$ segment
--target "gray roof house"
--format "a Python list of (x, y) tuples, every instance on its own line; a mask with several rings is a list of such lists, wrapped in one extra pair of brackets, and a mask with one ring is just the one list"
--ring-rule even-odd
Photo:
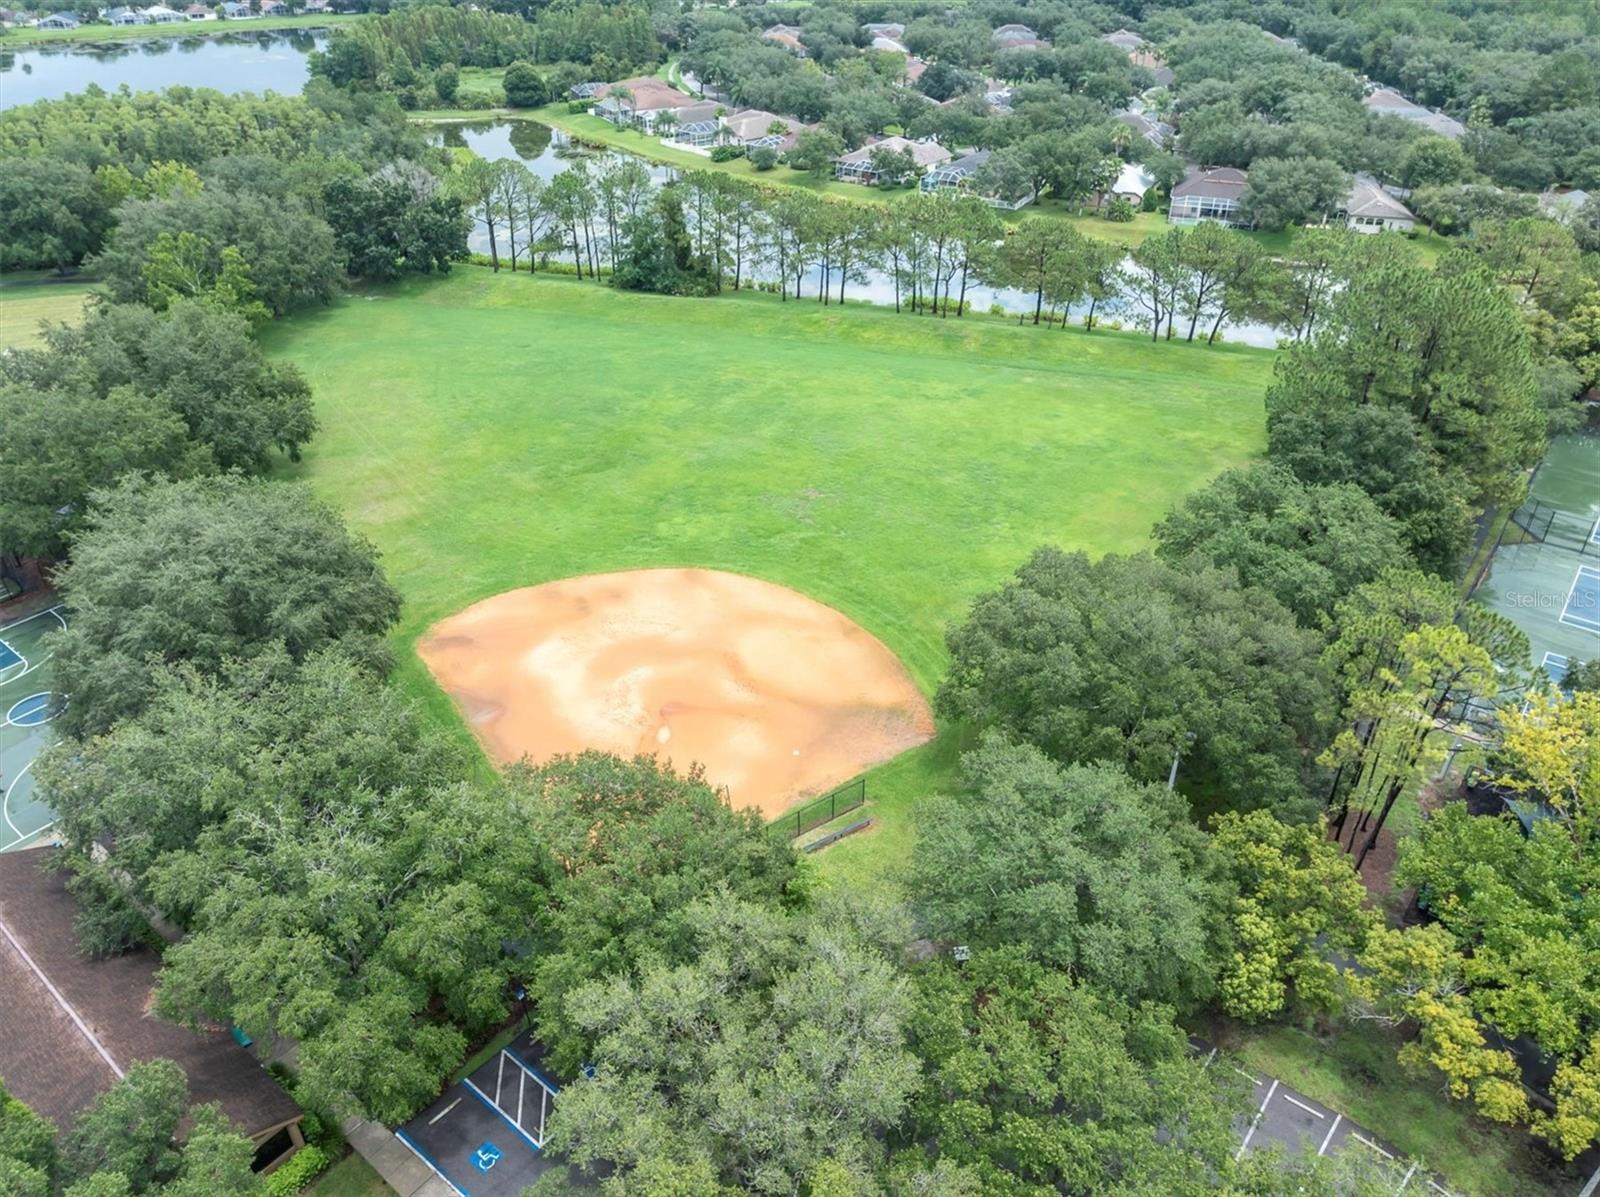
[(952, 158), (950, 151), (932, 141), (913, 141), (895, 135), (870, 143), (843, 155), (835, 160), (835, 175), (841, 180), (872, 185), (878, 181), (879, 174), (872, 164), (872, 154), (878, 150), (909, 152), (916, 167), (922, 170), (942, 165)]
[(873, 37), (880, 36), (892, 38), (898, 40), (904, 36), (905, 30), (904, 24), (896, 22), (874, 22), (862, 24), (861, 28), (864, 32)]
[(1395, 116), (1418, 125), (1431, 132), (1454, 139), (1460, 139), (1466, 132), (1465, 125), (1446, 114), (1429, 109), (1388, 88), (1375, 87), (1364, 96), (1363, 103), (1367, 110), (1376, 114)]
[(603, 92), (607, 85), (603, 82), (597, 81), (587, 81), (572, 85), (569, 89), (569, 95), (574, 99), (581, 100), (590, 99)]
[(1171, 145), (1176, 135), (1176, 130), (1169, 124), (1155, 119), (1147, 114), (1127, 109), (1115, 114), (1113, 119), (1132, 128), (1149, 142), (1158, 148), (1165, 149)]
[(1013, 197), (976, 191), (972, 179), (993, 155), (987, 150), (976, 150), (929, 170), (920, 181), (920, 190), (929, 194), (944, 190), (952, 190), (977, 196), (993, 207), (1015, 211), (1032, 201), (1032, 194), (1025, 191), (1021, 196)]
[(1250, 223), (1241, 210), (1241, 201), (1248, 185), (1247, 172), (1234, 168), (1192, 168), (1185, 179), (1173, 188), (1168, 215), (1169, 223), (1192, 224), (1204, 221), (1215, 221), (1234, 227), (1247, 227)]
[(126, 6), (120, 6), (110, 9), (106, 14), (107, 22), (114, 26), (131, 26), (142, 25), (150, 23), (149, 19), (144, 13)]
[(58, 12), (40, 19), (37, 24), (37, 28), (44, 29), (77, 29), (81, 23), (76, 16), (70, 13)]
[(1415, 227), (1415, 217), (1407, 207), (1383, 188), (1372, 176), (1357, 175), (1340, 215), (1348, 228), (1361, 233), (1375, 233), (1387, 230), (1406, 231)]

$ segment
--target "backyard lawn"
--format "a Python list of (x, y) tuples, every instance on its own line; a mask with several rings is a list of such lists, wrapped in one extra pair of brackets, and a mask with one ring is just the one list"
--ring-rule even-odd
[[(400, 683), (458, 728), (461, 724), (409, 647), (435, 621), (489, 595), (572, 575), (653, 566), (699, 566), (742, 572), (794, 588), (841, 610), (884, 641), (930, 694), (946, 668), (943, 631), (1044, 541), (1098, 553), (1143, 548), (1151, 525), (1182, 495), (1263, 448), (1262, 398), (1273, 356), (1245, 348), (1153, 344), (1135, 335), (1035, 329), (984, 318), (932, 319), (854, 304), (842, 308), (754, 295), (698, 300), (627, 294), (567, 279), (460, 268), (449, 276), (356, 293), (327, 309), (273, 324), (264, 335), (270, 352), (306, 370), (323, 428), (291, 476), (305, 478), (383, 550), (385, 568), (407, 600), (397, 638)], [(879, 826), (818, 858), (833, 872), (877, 874), (909, 850), (909, 806), (947, 783), (958, 753), (954, 731), (880, 768), (868, 786)]]
[(39, 329), (41, 321), (73, 323), (80, 318), (84, 304), (93, 284), (82, 281), (55, 281), (43, 274), (30, 273), (9, 275), (0, 289), (0, 350), (33, 347), (40, 344)]

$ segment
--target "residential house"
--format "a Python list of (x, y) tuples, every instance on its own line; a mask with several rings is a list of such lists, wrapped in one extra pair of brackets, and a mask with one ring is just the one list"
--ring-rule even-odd
[(1048, 44), (1031, 28), (1025, 25), (1013, 23), (1000, 26), (993, 31), (991, 37), (1001, 48), (1021, 48), (1040, 47)]
[(184, 8), (184, 16), (189, 21), (207, 21), (216, 19), (216, 13), (212, 6), (201, 3), (193, 3)]
[(906, 83), (914, 85), (926, 71), (928, 66), (927, 62), (913, 55), (908, 55), (905, 66), (904, 78)]
[[(727, 115), (723, 118), (724, 135), (729, 142), (746, 146), (769, 145), (783, 153), (792, 148), (800, 132), (807, 127), (796, 120), (759, 109), (743, 109)], [(775, 134), (772, 130), (775, 124), (783, 126), (784, 132)]]
[(161, 4), (157, 4), (144, 9), (144, 14), (150, 23), (159, 24), (180, 23), (186, 20), (185, 14), (181, 13)]
[(107, 22), (113, 26), (136, 26), (150, 23), (149, 18), (143, 13), (135, 9), (124, 6), (120, 6), (110, 9), (106, 14)]
[(1153, 83), (1153, 88), (1169, 88), (1175, 83), (1175, 72), (1164, 64), (1153, 67), (1151, 71)]
[(1300, 45), (1296, 39), (1291, 37), (1284, 37), (1263, 29), (1262, 33), (1266, 39), (1281, 47), (1291, 49), (1300, 49)]
[(998, 81), (991, 81), (991, 86), (984, 93), (984, 100), (991, 112), (997, 115), (1003, 115), (1011, 112), (1014, 92), (1011, 87), (999, 84)]
[(1540, 194), (1537, 199), (1539, 211), (1549, 218), (1560, 220), (1569, 218), (1581, 211), (1591, 202), (1592, 196), (1588, 191), (1576, 188), (1564, 190), (1549, 190)]
[(569, 89), (569, 95), (575, 100), (586, 100), (595, 98), (602, 95), (607, 87), (606, 83), (598, 81), (589, 81), (572, 85)]
[(1209, 220), (1236, 227), (1248, 227), (1249, 223), (1241, 211), (1241, 201), (1248, 184), (1247, 172), (1234, 168), (1197, 168), (1192, 168), (1185, 179), (1173, 188), (1168, 215), (1170, 223), (1191, 224)]
[(260, 0), (259, 9), (260, 16), (281, 16), (288, 15), (288, 6), (280, 0)]
[(975, 190), (974, 178), (993, 154), (987, 150), (976, 150), (931, 169), (922, 178), (919, 185), (922, 191), (929, 194), (944, 190), (953, 190), (960, 193), (976, 195), (992, 206), (1014, 211), (1030, 203), (1034, 197), (1028, 190), (1017, 196), (1008, 196)]
[(329, 0), (306, 0), (302, 7), (302, 11), (307, 14), (319, 14), (328, 12), (330, 8)]
[(951, 160), (952, 154), (946, 149), (932, 141), (912, 141), (903, 137), (893, 136), (869, 143), (835, 160), (835, 175), (840, 180), (871, 185), (879, 181), (879, 173), (872, 163), (873, 152), (879, 150), (908, 151), (917, 170), (922, 171), (939, 166)]
[(1139, 34), (1123, 28), (1101, 36), (1101, 40), (1115, 46), (1124, 52), (1133, 65), (1142, 66), (1154, 70), (1161, 66), (1162, 61), (1160, 56), (1149, 42)]
[(63, 12), (58, 12), (45, 17), (39, 20), (36, 27), (40, 29), (77, 29), (81, 23), (75, 15)]
[(1141, 205), (1146, 194), (1155, 182), (1154, 177), (1148, 173), (1142, 164), (1137, 162), (1123, 164), (1115, 181), (1099, 196), (1098, 203), (1102, 208), (1115, 199), (1124, 199), (1136, 208)]
[(1152, 145), (1161, 150), (1171, 147), (1177, 131), (1171, 125), (1154, 118), (1146, 113), (1129, 108), (1114, 114), (1113, 119), (1130, 127)]
[(808, 54), (801, 37), (801, 31), (798, 27), (781, 24), (776, 24), (764, 30), (761, 35), (763, 39), (771, 41), (781, 45), (797, 56), (804, 57)]
[(157, 1059), (173, 1060), (187, 1076), (192, 1103), (217, 1103), (231, 1122), (256, 1145), (256, 1168), (269, 1169), (301, 1147), (301, 1110), (265, 1069), (223, 1029), (191, 1030), (157, 1017), (151, 1009), (160, 958), (144, 946), (113, 958), (93, 959), (78, 953), (73, 925), (79, 909), (62, 876), (46, 869), (52, 850), (0, 853), (0, 992), (5, 995), (6, 1034), (0, 1037), (0, 1075), (11, 1094), (63, 1131), (132, 1064)]
[(697, 102), (695, 98), (674, 88), (655, 76), (642, 76), (607, 84), (598, 94), (600, 98), (590, 112), (619, 125), (635, 124), (651, 129), (662, 113), (671, 111), (675, 114)]
[(883, 36), (898, 40), (903, 39), (905, 32), (905, 27), (902, 23), (890, 22), (876, 22), (861, 25), (862, 30), (871, 37)]
[(675, 142), (685, 146), (698, 147), (710, 146), (722, 143), (722, 127), (719, 121), (713, 118), (677, 124), (672, 131), (672, 137)]
[(1336, 215), (1352, 230), (1363, 233), (1375, 233), (1387, 230), (1406, 231), (1415, 227), (1416, 219), (1407, 207), (1387, 191), (1371, 176), (1357, 174), (1343, 208)]
[(904, 54), (909, 54), (907, 47), (897, 39), (882, 35), (872, 37), (869, 48), (875, 51), (893, 52)]
[(243, 20), (254, 19), (256, 15), (251, 9), (248, 3), (237, 0), (224, 0), (223, 6), (223, 17), (228, 20)]
[(1375, 87), (1363, 97), (1363, 103), (1369, 112), (1401, 118), (1439, 135), (1458, 140), (1465, 135), (1466, 129), (1462, 123), (1449, 116), (1418, 104), (1390, 88)]

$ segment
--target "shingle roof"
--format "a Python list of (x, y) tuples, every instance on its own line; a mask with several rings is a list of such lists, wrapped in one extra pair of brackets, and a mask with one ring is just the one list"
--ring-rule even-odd
[(1407, 220), (1414, 219), (1413, 213), (1397, 199), (1386, 192), (1374, 179), (1357, 177), (1348, 196), (1345, 209), (1348, 216), (1373, 217), (1394, 220)]
[(639, 112), (666, 109), (679, 109), (694, 103), (694, 98), (674, 88), (654, 76), (642, 76), (607, 84), (597, 95), (608, 97), (618, 89), (626, 89), (632, 97), (626, 101), (626, 107), (631, 111)]
[(4, 1034), (0, 1036), (0, 1075), (13, 1094), (64, 1131), (83, 1108), (118, 1079), (111, 1063), (122, 1069), (135, 1062), (163, 1058), (175, 1061), (188, 1077), (191, 1102), (216, 1102), (249, 1137), (259, 1137), (299, 1118), (299, 1107), (258, 1063), (221, 1030), (196, 1033), (159, 1019), (148, 1010), (159, 961), (147, 948), (110, 959), (93, 961), (77, 954), (72, 926), (78, 906), (59, 875), (49, 875), (41, 868), (53, 850), (0, 853), (0, 993), (4, 993)]
[(1171, 190), (1172, 199), (1192, 196), (1221, 199), (1239, 199), (1248, 185), (1248, 177), (1245, 171), (1234, 168), (1215, 168), (1210, 170), (1192, 169), (1186, 178)]

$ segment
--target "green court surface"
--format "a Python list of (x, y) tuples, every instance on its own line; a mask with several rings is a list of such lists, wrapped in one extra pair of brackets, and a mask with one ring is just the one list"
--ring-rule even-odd
[(36, 799), (31, 765), (50, 739), (53, 698), (50, 684), (49, 651), (45, 643), (45, 634), (66, 625), (55, 607), (0, 623), (0, 798), (0, 852), (32, 846), (41, 841), (54, 823), (50, 811)]
[(1505, 539), (1495, 554), (1486, 577), (1474, 594), (1474, 600), (1512, 619), (1529, 636), (1534, 664), (1542, 663), (1558, 682), (1569, 663), (1600, 657), (1600, 500), (1600, 437), (1581, 434), (1556, 438), (1531, 482), (1529, 499), (1506, 530)]

